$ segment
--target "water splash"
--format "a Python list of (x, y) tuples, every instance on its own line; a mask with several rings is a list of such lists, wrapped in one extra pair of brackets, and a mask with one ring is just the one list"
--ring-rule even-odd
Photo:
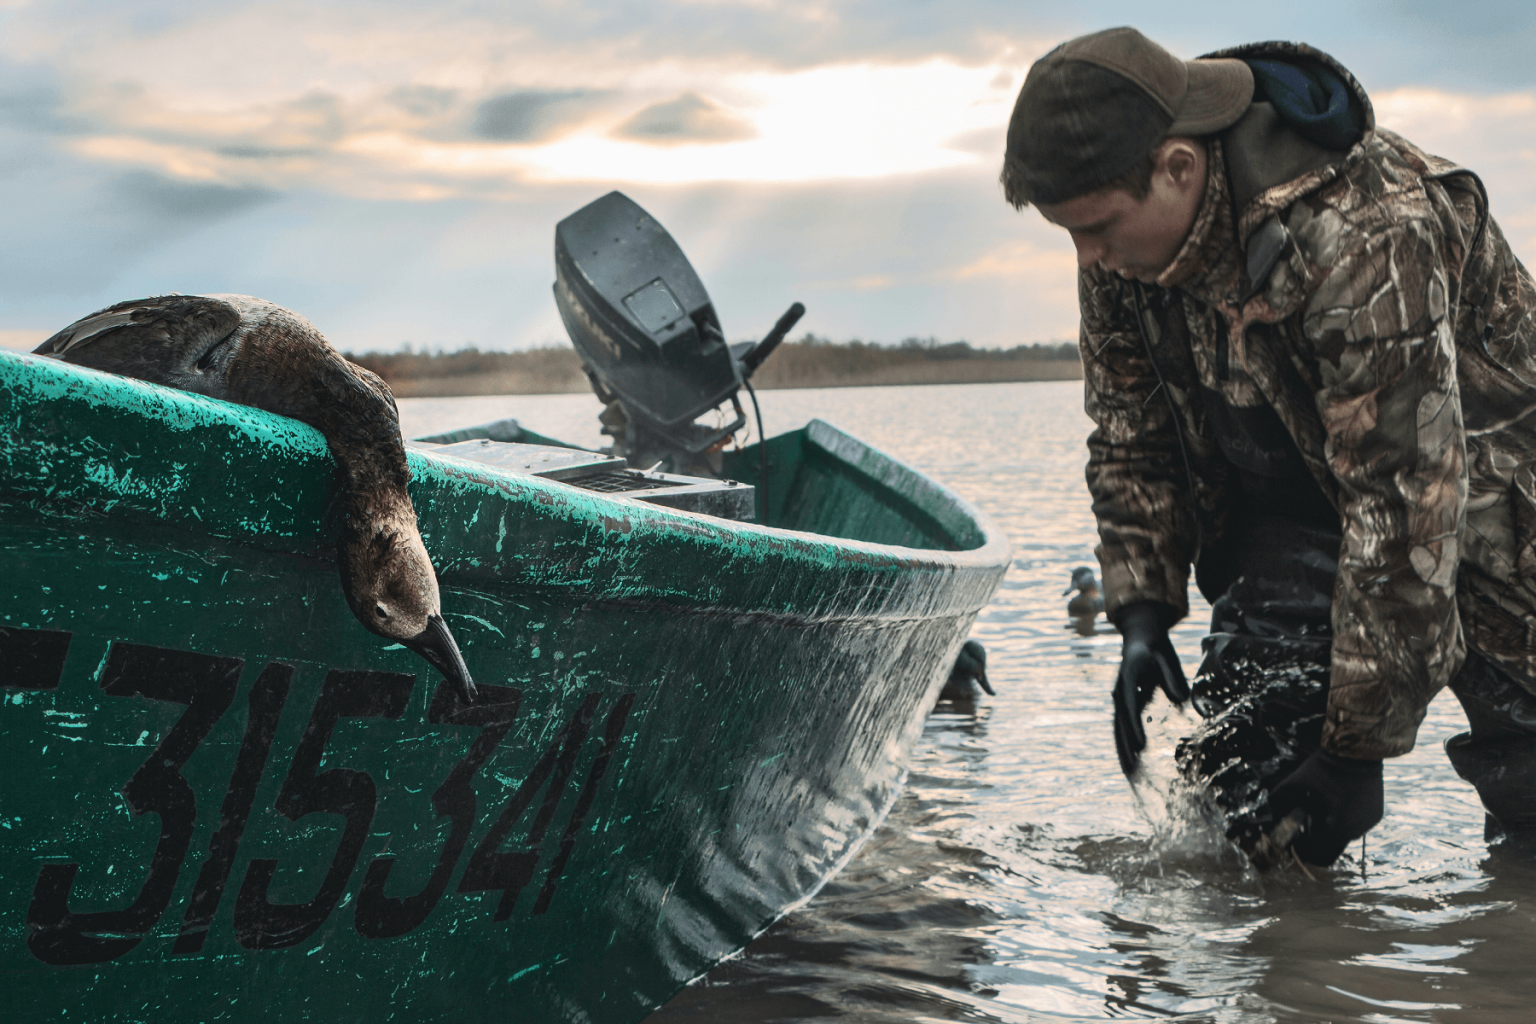
[(1247, 868), (1247, 858), (1226, 836), (1227, 819), (1205, 785), (1192, 780), (1179, 770), (1177, 751), (1180, 743), (1199, 730), (1203, 722), (1189, 710), (1166, 701), (1158, 691), (1146, 708), (1147, 745), (1129, 781), (1137, 814), (1145, 821), (1152, 833), (1148, 856), (1165, 866), (1174, 865), (1187, 868)]

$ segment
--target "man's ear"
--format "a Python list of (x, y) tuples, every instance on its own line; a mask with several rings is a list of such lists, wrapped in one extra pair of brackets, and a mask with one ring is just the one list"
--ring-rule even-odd
[(1167, 139), (1158, 146), (1154, 174), (1165, 174), (1178, 192), (1204, 186), (1206, 154), (1203, 143), (1196, 139), (1178, 136)]

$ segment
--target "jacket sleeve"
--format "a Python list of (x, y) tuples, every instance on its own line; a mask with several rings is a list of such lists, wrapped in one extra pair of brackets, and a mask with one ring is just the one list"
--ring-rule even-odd
[(1088, 439), (1087, 480), (1100, 537), (1097, 553), (1103, 575), (1107, 615), (1113, 620), (1120, 606), (1151, 599), (1172, 606), (1182, 619), (1188, 612), (1188, 578), (1198, 538), (1197, 518), (1176, 420), (1136, 321), (1131, 285), (1099, 269), (1079, 272), (1080, 346), (1084, 369), (1086, 410), (1097, 426)]
[(1342, 756), (1381, 759), (1410, 751), (1429, 701), (1457, 672), (1465, 653), (1454, 594), (1467, 492), (1465, 441), (1457, 382), (1450, 277), (1434, 225), (1407, 218), (1339, 254), (1306, 307), (1303, 328), (1312, 347), (1321, 386), (1316, 399), (1327, 436), (1326, 453), (1338, 485), (1343, 536), (1332, 614), (1334, 633), (1324, 749)]

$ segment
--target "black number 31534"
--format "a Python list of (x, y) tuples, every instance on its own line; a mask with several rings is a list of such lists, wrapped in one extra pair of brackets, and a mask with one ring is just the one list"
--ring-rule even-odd
[[(167, 911), (193, 838), (198, 799), (180, 770), (234, 702), (243, 660), (114, 641), (100, 674), (102, 692), (111, 697), (135, 697), (184, 705), (185, 710), (120, 791), (134, 814), (156, 813), (161, 826), (143, 885), (130, 905), (115, 910), (75, 912), (69, 902), (79, 863), (56, 863), (41, 867), (26, 916), (28, 949), (45, 964), (72, 965), (110, 961), (139, 945)], [(339, 815), (346, 823), (330, 864), (313, 897), (301, 903), (272, 903), (268, 891), (279, 861), (252, 858), (238, 887), (233, 914), (235, 939), (248, 949), (276, 949), (297, 945), (314, 933), (337, 907), (354, 874), (377, 807), (378, 787), (368, 772), (348, 767), (319, 768), (340, 719), (400, 719), (416, 682), (415, 675), (333, 669), (326, 675), (273, 807), (291, 822), (318, 813)], [(551, 824), (595, 725), (601, 738), (531, 908), (534, 915), (546, 912), (626, 725), (636, 695), (620, 694), (602, 714), (603, 695), (590, 692), (577, 706), (470, 853), (457, 892), (500, 891), (495, 920), (506, 920), (539, 866)], [(465, 706), (448, 683), (441, 683), (430, 702), (428, 721), (443, 729), (479, 729), (467, 750), (432, 795), (433, 811), (450, 826), (423, 889), (406, 897), (385, 894), (395, 858), (378, 855), (366, 867), (354, 914), (355, 929), (368, 940), (403, 936), (422, 924), (442, 899), (471, 839), (478, 812), (473, 780), (513, 727), (524, 699), (516, 688), (483, 686), (477, 703)], [(172, 952), (183, 956), (200, 952), (229, 881), (295, 671), (292, 666), (277, 661), (264, 666), (248, 693), (246, 726), (222, 803), (219, 826), (211, 837)], [(6, 688), (44, 690), (58, 687), (71, 635), (63, 632), (0, 627), (0, 675)], [(520, 850), (501, 849), (537, 801)]]

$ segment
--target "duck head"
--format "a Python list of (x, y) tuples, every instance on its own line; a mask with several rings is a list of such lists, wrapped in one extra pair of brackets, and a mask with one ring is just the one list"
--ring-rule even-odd
[(1074, 569), (1071, 576), (1071, 585), (1061, 593), (1065, 596), (1079, 590), (1098, 589), (1096, 577), (1092, 569), (1085, 566), (1081, 566)]
[(956, 663), (952, 671), (952, 678), (964, 678), (974, 680), (988, 695), (995, 695), (995, 691), (989, 683), (986, 672), (986, 650), (980, 641), (970, 638), (963, 645), (957, 657)]
[(343, 530), (338, 552), (343, 590), (353, 614), (371, 632), (401, 644), (419, 654), (457, 688), (466, 703), (473, 702), (477, 691), (461, 654), (442, 617), (439, 591), (435, 573), (411, 514), (409, 523), (401, 517), (365, 518)]

